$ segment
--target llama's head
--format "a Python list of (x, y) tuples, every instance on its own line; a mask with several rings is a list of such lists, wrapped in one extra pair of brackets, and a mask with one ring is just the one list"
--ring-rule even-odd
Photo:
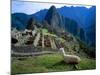
[(64, 51), (64, 48), (59, 48), (60, 51)]
[(64, 48), (60, 48), (59, 50), (61, 54), (65, 54)]

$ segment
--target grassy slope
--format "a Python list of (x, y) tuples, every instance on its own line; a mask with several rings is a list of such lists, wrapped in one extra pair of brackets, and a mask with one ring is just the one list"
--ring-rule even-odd
[(67, 64), (63, 61), (63, 57), (61, 55), (57, 54), (50, 54), (52, 55), (48, 54), (47, 55), (43, 55), (35, 57), (31, 57), (17, 58), (13, 58), (12, 65), (11, 70), (12, 68), (12, 74), (14, 74), (19, 73), (17, 74), (24, 73), (32, 73), (47, 72), (62, 71), (67, 71), (80, 70), (95, 69), (96, 65), (95, 66), (95, 62), (96, 64), (95, 59), (93, 59), (82, 57), (81, 59), (83, 60), (76, 66), (78, 67), (77, 70), (74, 66), (74, 65)]

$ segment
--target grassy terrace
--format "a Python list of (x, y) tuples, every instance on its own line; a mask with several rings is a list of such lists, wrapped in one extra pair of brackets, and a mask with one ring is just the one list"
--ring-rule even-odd
[(95, 59), (85, 58), (87, 57), (81, 57), (82, 61), (77, 65), (77, 68), (74, 67), (74, 65), (67, 64), (63, 61), (63, 57), (61, 55), (57, 54), (48, 54), (44, 55), (37, 56), (31, 57), (23, 57), (19, 58), (21, 57), (17, 58), (19, 57), (15, 58), (16, 57), (12, 58), (11, 70), (12, 68), (11, 72), (12, 70), (12, 75), (16, 74), (29, 73), (39, 73), (48, 72), (63, 71), (67, 71), (80, 70), (95, 69), (96, 65), (95, 66), (95, 62), (96, 64)]
[(49, 35), (49, 36), (58, 37), (56, 39), (57, 39), (63, 42), (66, 41), (62, 38), (59, 38), (59, 37), (56, 36), (58, 35), (52, 34), (54, 33), (49, 33), (47, 29), (43, 28), (42, 31), (44, 35)]
[(51, 36), (58, 37), (54, 34), (49, 33), (47, 29), (43, 28), (44, 29), (41, 29), (43, 34), (45, 35), (49, 35)]

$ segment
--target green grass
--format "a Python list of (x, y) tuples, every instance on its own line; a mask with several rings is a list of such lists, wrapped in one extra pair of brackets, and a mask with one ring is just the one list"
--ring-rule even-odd
[(48, 33), (48, 30), (44, 28), (42, 30), (43, 33)]
[(57, 38), (59, 41), (64, 42), (66, 41), (62, 38)]
[(54, 34), (49, 32), (48, 31), (47, 29), (43, 28), (42, 31), (44, 35), (49, 35), (50, 36), (57, 37), (55, 38), (62, 42), (64, 42), (66, 41), (62, 38), (58, 38), (57, 35)]
[(81, 58), (82, 60), (80, 63), (79, 65), (78, 63), (79, 69), (80, 70), (93, 69), (97, 68), (96, 67), (96, 60), (95, 59), (85, 58)]
[(48, 32), (48, 30), (44, 28), (41, 29), (44, 35), (49, 35), (50, 36), (57, 37), (55, 34)]
[(96, 65), (95, 59), (85, 58), (80, 58), (83, 60), (76, 66), (78, 66), (77, 70), (74, 66), (74, 65), (67, 64), (63, 61), (63, 57), (61, 55), (57, 54), (46, 54), (48, 55), (44, 55), (32, 57), (28, 57), (20, 58), (21, 59), (17, 58), (13, 58), (11, 66), (12, 74), (16, 74), (29, 73), (35, 73), (48, 72), (63, 71), (67, 71), (80, 70), (95, 69)]

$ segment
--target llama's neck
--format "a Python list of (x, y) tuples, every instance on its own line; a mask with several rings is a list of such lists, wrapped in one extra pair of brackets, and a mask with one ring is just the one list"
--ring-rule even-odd
[(64, 48), (60, 48), (61, 53), (64, 57), (66, 54), (64, 50)]

